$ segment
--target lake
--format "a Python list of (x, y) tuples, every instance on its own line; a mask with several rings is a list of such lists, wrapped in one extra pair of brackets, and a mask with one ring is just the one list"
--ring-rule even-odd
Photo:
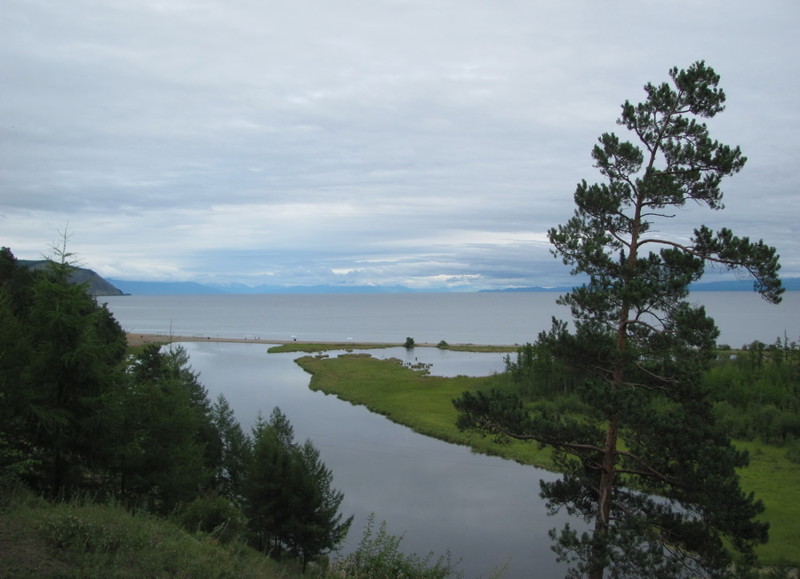
[[(293, 362), (299, 354), (267, 354), (265, 345), (203, 342), (183, 344), (211, 397), (224, 393), (244, 427), (252, 425), (259, 411), (266, 416), (278, 405), (292, 422), (297, 440), (311, 439), (334, 474), (334, 486), (345, 493), (342, 512), (356, 517), (344, 551), (355, 548), (368, 515), (374, 511), (378, 521), (387, 520), (391, 534), (403, 534), (402, 549), (423, 555), (432, 550), (439, 554), (449, 549), (468, 578), (489, 576), (492, 570), (507, 563), (505, 578), (564, 576), (565, 568), (555, 562), (546, 530), (563, 525), (567, 518), (548, 517), (538, 496), (540, 479), (551, 480), (557, 475), (501, 459), (472, 454), (469, 449), (421, 436), (363, 408), (308, 389), (309, 376)], [(556, 294), (441, 294), (241, 296), (126, 296), (103, 299), (126, 330), (131, 332), (269, 339), (398, 342), (412, 336), (417, 342), (519, 344), (534, 340), (538, 332), (549, 328), (551, 315), (568, 318), (567, 310), (554, 304)], [(796, 340), (800, 331), (800, 310), (797, 292), (789, 292), (781, 306), (770, 306), (755, 295), (742, 292), (695, 293), (692, 298), (705, 305), (722, 330), (720, 341), (736, 346), (758, 339), (769, 343), (785, 334)], [(371, 350), (372, 355), (433, 364), (433, 372), (444, 375), (485, 375), (502, 369), (502, 354), (453, 353), (434, 348)]]
[[(437, 342), (509, 345), (534, 341), (540, 331), (549, 330), (551, 317), (570, 319), (568, 308), (554, 304), (558, 294), (545, 293), (463, 293), (395, 294), (167, 296), (122, 296), (102, 298), (125, 329), (131, 332), (240, 338), (249, 337), (290, 341), (293, 336), (302, 341), (368, 341), (403, 343), (408, 336), (419, 342)], [(691, 295), (691, 300), (704, 305), (721, 330), (719, 341), (737, 347), (757, 339), (769, 343), (786, 334), (791, 339), (800, 339), (800, 292), (786, 292), (783, 302), (777, 306), (769, 304), (752, 292), (698, 292)]]

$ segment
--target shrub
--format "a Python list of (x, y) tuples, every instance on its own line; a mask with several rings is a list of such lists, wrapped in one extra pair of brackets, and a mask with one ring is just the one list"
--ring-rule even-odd
[(229, 542), (243, 535), (246, 527), (246, 521), (242, 512), (229, 499), (219, 496), (214, 495), (199, 497), (180, 510), (176, 517), (178, 523), (188, 530), (194, 532), (198, 531), (208, 533), (225, 543)]
[(407, 337), (404, 344), (405, 348), (410, 349), (414, 348), (415, 346), (415, 342), (413, 338), (409, 337)]
[(449, 552), (439, 557), (433, 562), (433, 551), (423, 558), (415, 554), (404, 554), (398, 550), (402, 537), (389, 534), (386, 529), (386, 522), (382, 521), (376, 531), (375, 526), (375, 516), (372, 512), (368, 518), (366, 526), (357, 550), (343, 559), (335, 561), (332, 568), (332, 576), (356, 579), (370, 579), (378, 577), (388, 579), (414, 578), (425, 579), (442, 579), (450, 577), (463, 577), (463, 573), (456, 571)]
[(800, 464), (800, 441), (794, 441), (789, 444), (785, 454), (785, 457), (790, 461), (797, 464)]

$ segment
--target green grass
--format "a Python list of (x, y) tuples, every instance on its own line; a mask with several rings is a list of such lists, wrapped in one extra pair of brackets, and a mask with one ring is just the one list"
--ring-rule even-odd
[[(404, 347), (404, 343), (355, 343), (351, 342), (341, 343), (320, 343), (298, 342), (291, 342), (268, 348), (268, 353), (281, 353), (292, 352), (315, 353), (336, 350), (352, 351), (357, 350), (378, 349), (394, 347)], [(507, 352), (512, 353), (517, 351), (518, 346), (501, 346), (466, 344), (445, 344), (436, 345), (437, 348), (455, 351), (480, 352)], [(430, 345), (418, 345), (414, 347), (434, 347)]]
[(134, 577), (237, 578), (289, 578), (302, 576), (300, 572), (268, 558), (237, 540), (222, 544), (210, 535), (189, 533), (171, 522), (143, 513), (132, 514), (120, 507), (83, 501), (51, 503), (37, 497), (22, 487), (5, 487), (0, 505), (0, 577), (115, 578)]
[(386, 416), (393, 421), (410, 427), (420, 433), (450, 442), (469, 446), (479, 452), (501, 456), (524, 463), (549, 468), (553, 467), (549, 451), (539, 449), (537, 445), (513, 441), (499, 446), (492, 438), (469, 432), (460, 432), (455, 425), (457, 414), (451, 402), (468, 390), (489, 389), (500, 386), (505, 376), (473, 377), (458, 376), (453, 378), (429, 376), (404, 366), (399, 360), (378, 360), (366, 354), (354, 354), (331, 358), (305, 356), (296, 361), (302, 368), (312, 374), (311, 388), (333, 394), (352, 403), (365, 405), (372, 411)]
[(800, 464), (791, 462), (785, 456), (787, 448), (771, 446), (756, 442), (747, 442), (735, 441), (736, 447), (749, 451), (750, 457), (750, 466), (739, 470), (742, 487), (748, 492), (752, 492), (763, 501), (766, 509), (761, 518), (770, 522), (770, 541), (756, 550), (763, 565), (788, 564), (794, 566), (800, 565)]
[[(470, 446), (478, 452), (496, 455), (530, 465), (554, 468), (549, 452), (534, 444), (515, 441), (507, 444), (497, 444), (492, 438), (458, 431), (455, 425), (457, 414), (451, 402), (467, 390), (472, 391), (508, 387), (507, 377), (500, 375), (476, 378), (460, 376), (453, 378), (427, 376), (406, 367), (398, 360), (378, 360), (365, 353), (331, 358), (305, 356), (296, 362), (312, 375), (311, 388), (329, 393), (356, 404), (362, 404), (396, 422), (410, 427), (420, 433), (451, 442)], [(750, 466), (740, 471), (742, 485), (746, 492), (752, 491), (766, 504), (763, 519), (770, 521), (770, 542), (757, 550), (762, 564), (768, 566), (788, 564), (794, 566), (800, 565), (800, 467), (785, 457), (786, 448), (769, 446), (760, 443), (736, 441), (736, 446), (749, 450), (751, 459)]]
[(401, 344), (356, 343), (351, 342), (339, 343), (317, 343), (295, 342), (288, 342), (288, 343), (268, 348), (268, 353), (291, 353), (295, 352), (308, 353), (315, 353), (334, 350), (344, 350), (346, 351), (372, 349), (380, 349), (392, 347), (403, 346)]

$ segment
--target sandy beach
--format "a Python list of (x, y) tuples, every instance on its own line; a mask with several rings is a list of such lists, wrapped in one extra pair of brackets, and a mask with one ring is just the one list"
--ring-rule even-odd
[(232, 338), (201, 336), (185, 336), (153, 334), (127, 333), (127, 342), (129, 346), (139, 346), (147, 344), (156, 343), (191, 342), (222, 342), (245, 343), (282, 344), (290, 340), (277, 341), (279, 340), (265, 340), (253, 338)]
[[(155, 343), (163, 344), (168, 343), (191, 342), (211, 342), (246, 343), (280, 345), (292, 342), (292, 340), (273, 340), (257, 338), (232, 338), (208, 336), (185, 336), (156, 334), (126, 333), (128, 345), (132, 347)], [(352, 345), (355, 346), (363, 346), (365, 345), (379, 347), (402, 346), (400, 343), (359, 342)], [(318, 344), (346, 345), (348, 344), (338, 341), (313, 341), (313, 343)], [(416, 346), (423, 347), (431, 347), (435, 344), (417, 343)]]

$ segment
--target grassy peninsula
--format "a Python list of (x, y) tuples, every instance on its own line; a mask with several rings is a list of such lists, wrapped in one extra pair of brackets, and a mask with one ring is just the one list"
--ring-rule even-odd
[[(458, 444), (470, 446), (477, 452), (500, 456), (523, 463), (553, 469), (550, 451), (541, 449), (535, 444), (527, 444), (517, 441), (499, 443), (491, 438), (468, 432), (461, 432), (455, 427), (456, 413), (451, 401), (466, 391), (515, 388), (508, 374), (502, 374), (485, 377), (459, 377), (450, 378), (430, 376), (405, 366), (398, 360), (379, 360), (367, 354), (350, 354), (332, 358), (321, 355), (300, 357), (296, 362), (312, 375), (311, 388), (335, 395), (354, 404), (363, 404), (371, 410), (423, 434)], [(758, 549), (760, 561), (765, 566), (800, 565), (800, 555), (796, 548), (800, 541), (800, 464), (787, 459), (787, 447), (767, 444), (757, 441), (737, 441), (736, 445), (750, 452), (750, 466), (740, 471), (743, 489), (756, 493), (766, 506), (763, 518), (771, 523), (770, 541)]]

